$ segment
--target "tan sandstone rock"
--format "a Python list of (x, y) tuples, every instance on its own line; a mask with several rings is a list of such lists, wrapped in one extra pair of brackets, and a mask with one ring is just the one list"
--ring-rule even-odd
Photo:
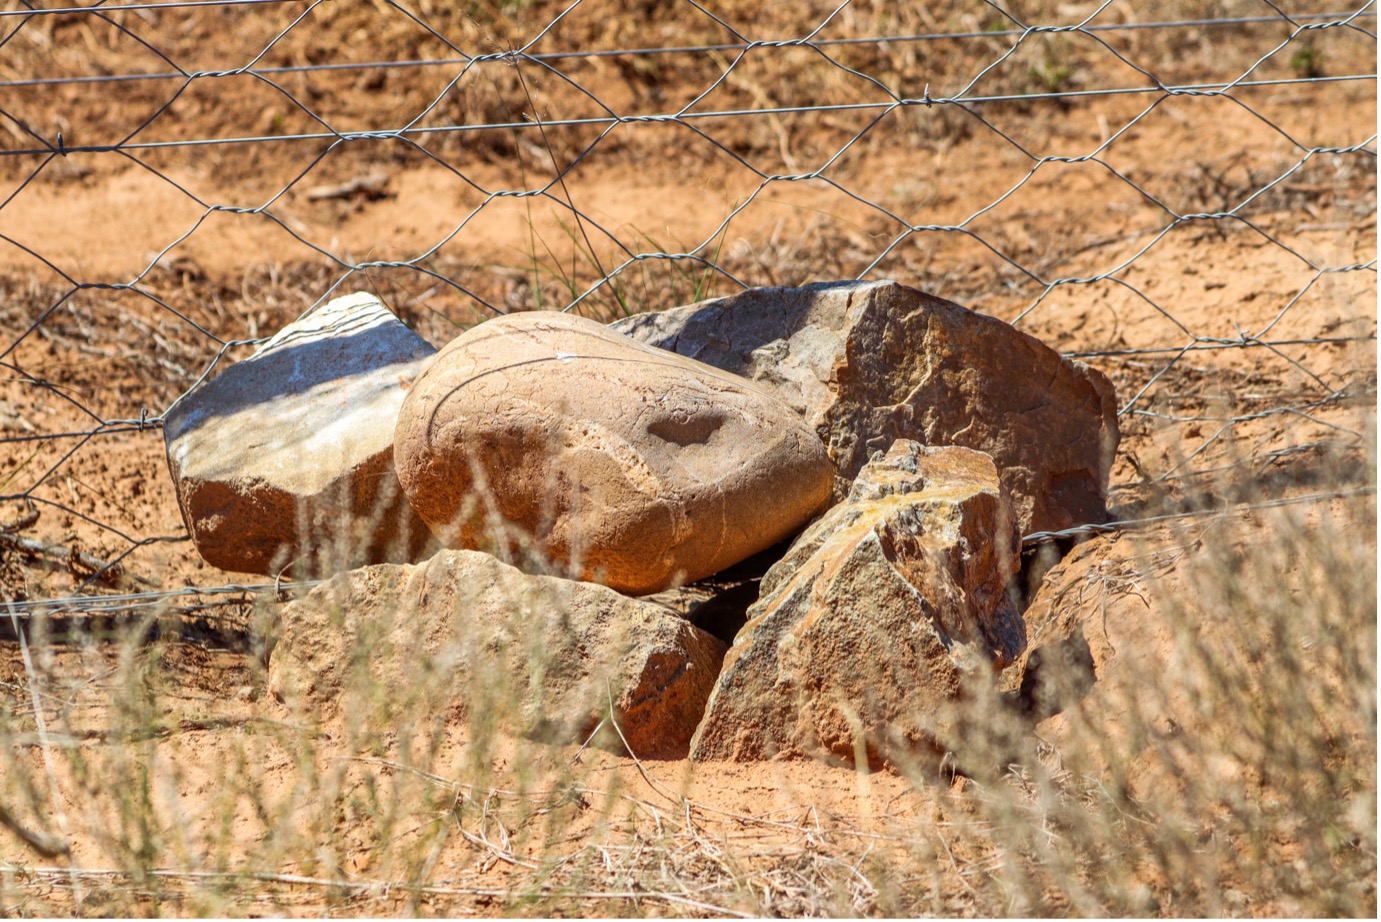
[(626, 597), (604, 586), (546, 576), (528, 576), (485, 553), (443, 550), (421, 565), (377, 565), (339, 575), (283, 609), (270, 659), (268, 684), (277, 697), (329, 718), (371, 705), (377, 699), (425, 698), (439, 713), (461, 712), (466, 719), (517, 720), (520, 731), (559, 741), (582, 741), (612, 709), (633, 754), (645, 757), (683, 757), (715, 678), (726, 645), (658, 605)]
[(562, 564), (564, 571), (637, 595), (707, 576), (787, 537), (821, 509), (829, 495), (833, 469), (817, 436), (787, 407), (748, 381), (688, 359), (637, 343), (585, 318), (553, 313), (521, 313), (486, 321), (445, 346), (408, 395), (399, 417), (395, 452), (399, 477), (414, 507), (448, 546), (501, 550), (505, 528), (532, 537), (540, 553)]
[(825, 442), (837, 470), (834, 498), (841, 500), (870, 455), (902, 437), (930, 445), (961, 445), (991, 454), (1016, 505), (1023, 532), (1046, 531), (1106, 520), (1105, 502), (1108, 476), (1119, 439), (1114, 390), (1103, 374), (1058, 353), (1005, 323), (893, 281), (824, 283), (800, 288), (764, 288), (662, 312), (633, 316), (611, 326), (633, 338), (752, 379), (797, 410)]
[(398, 410), (408, 387), (436, 349), (404, 326), (372, 295), (360, 293), (338, 298), (289, 325), (251, 355), (189, 393), (169, 410), (163, 421), (167, 456), (185, 524), (197, 549), (208, 562), (222, 569), (270, 574), (328, 543), (350, 563), (405, 559), (419, 552), (431, 536), (403, 499), (393, 468), (393, 437)]
[(749, 621), (731, 647), (689, 754), (696, 760), (754, 760), (778, 757), (833, 756), (852, 763), (860, 752), (873, 762), (925, 749), (933, 739), (926, 721), (958, 693), (965, 673), (981, 674), (1011, 663), (1025, 648), (1024, 624), (1004, 589), (1019, 565), (1020, 531), (991, 457), (965, 448), (932, 448), (899, 440), (887, 454), (865, 467), (851, 496), (809, 527), (763, 579), (761, 597), (749, 611)]

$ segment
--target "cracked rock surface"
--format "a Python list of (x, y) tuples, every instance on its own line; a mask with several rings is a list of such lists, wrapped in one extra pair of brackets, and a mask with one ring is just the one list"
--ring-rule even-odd
[(690, 750), (696, 760), (735, 761), (822, 756), (852, 763), (863, 753), (870, 763), (925, 749), (933, 738), (933, 720), (944, 704), (959, 694), (965, 674), (999, 669), (1015, 660), (1026, 647), (1024, 623), (1004, 589), (1019, 565), (1020, 534), (1010, 502), (991, 457), (965, 448), (933, 448), (902, 440), (864, 469), (851, 495), (809, 527), (762, 580), (761, 595), (729, 651)]

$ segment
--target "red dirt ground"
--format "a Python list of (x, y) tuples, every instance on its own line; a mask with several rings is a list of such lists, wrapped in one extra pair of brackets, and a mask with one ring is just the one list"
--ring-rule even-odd
[[(789, 284), (859, 275), (894, 278), (1008, 320), (1108, 373), (1126, 409), (1109, 502), (1117, 519), (1368, 486), (1367, 447), (1375, 441), (1376, 227), (1375, 156), (1304, 156), (1297, 145), (1342, 147), (1364, 143), (1376, 125), (1375, 82), (1251, 88), (1230, 99), (1102, 97), (1062, 104), (993, 104), (984, 115), (1039, 156), (1084, 156), (1115, 136), (1100, 162), (1035, 164), (1011, 143), (953, 110), (920, 125), (890, 115), (814, 179), (765, 183), (762, 175), (817, 170), (867, 121), (717, 123), (722, 149), (677, 125), (623, 125), (541, 197), (487, 197), (491, 191), (540, 188), (595, 135), (578, 128), (446, 146), (440, 164), (410, 149), (339, 148), (303, 178), (300, 146), (264, 143), (247, 148), (6, 158), (0, 221), (0, 494), (38, 499), (36, 523), (20, 500), (0, 503), (0, 527), (45, 549), (0, 543), (0, 594), (14, 601), (264, 580), (208, 567), (186, 542), (157, 427), (139, 429), (202, 374), (225, 342), (267, 336), (327, 294), (369, 287), (438, 346), (494, 308), (562, 307), (631, 253), (677, 252), (702, 244), (715, 264), (747, 284)], [(736, 864), (767, 897), (756, 907), (793, 915), (820, 909), (819, 891), (842, 887), (834, 912), (868, 911), (857, 870), (873, 849), (906, 849), (916, 827), (942, 831), (934, 878), (912, 912), (992, 913), (968, 882), (997, 852), (989, 838), (963, 838), (972, 784), (798, 762), (738, 765), (641, 764), (606, 752), (514, 745), (488, 754), (494, 786), (569, 780), (578, 756), (581, 792), (531, 825), (517, 850), (472, 838), (505, 827), (479, 824), (439, 849), (430, 866), (446, 886), (422, 898), (364, 886), (337, 892), (291, 878), (387, 881), (367, 832), (299, 803), (301, 834), (340, 837), (333, 857), (291, 865), (224, 902), (138, 903), (148, 881), (108, 887), (88, 881), (86, 911), (144, 905), (166, 913), (512, 913), (505, 889), (533, 885), (525, 857), (576, 852), (651, 824), (704, 861), (724, 849), (755, 857)], [(157, 736), (131, 749), (160, 780), (173, 820), (161, 840), (190, 867), (216, 866), (197, 850), (227, 785), (255, 786), (260, 803), (290, 803), (303, 776), (290, 714), (264, 693), (257, 660), (199, 626), (157, 648)], [(116, 645), (45, 650), (38, 666), (58, 695), (47, 715), (95, 765), (135, 771), (106, 745), (121, 708), (112, 677), (128, 666)], [(145, 133), (150, 140), (307, 131), (313, 123), (281, 94), (253, 85), (217, 98), (196, 85)], [(69, 146), (117, 137), (158, 106), (157, 93), (128, 89), (123, 110), (73, 86), (30, 90), (6, 103), (45, 131), (66, 123)], [(356, 740), (347, 727), (314, 738), (316, 766), (340, 789), (415, 796), (428, 785), (369, 759), (396, 758), (399, 740)], [(283, 83), (350, 129), (389, 124), (387, 99), (427, 99), (447, 85), (434, 76), (386, 72), (382, 85)], [(654, 310), (738, 286), (691, 263), (632, 264), (620, 277), (630, 310)], [(674, 107), (675, 76), (597, 59), (570, 71), (620, 113)], [(1097, 568), (1132, 567), (1146, 549), (1127, 538), (1091, 537), (1052, 576), (1036, 606)], [(40, 870), (5, 881), (17, 912), (71, 911), (66, 873)], [(131, 43), (94, 23), (89, 37), (57, 31), (50, 41), (116, 73), (132, 68)], [(80, 770), (64, 762), (59, 800), (72, 828), (123, 829), (116, 807), (85, 805)], [(685, 892), (634, 900), (593, 897), (571, 904), (606, 913), (710, 912)], [(0, 642), (0, 686), (23, 714), (28, 671), (17, 643)], [(87, 869), (112, 867), (124, 847), (94, 833), (73, 835), (73, 862)], [(715, 105), (792, 95), (746, 67)], [(431, 771), (462, 778), (473, 755), (461, 727), (451, 727)], [(1326, 35), (1335, 74), (1374, 66), (1375, 46)], [(265, 846), (248, 800), (235, 807), (232, 864)], [(621, 890), (620, 862), (639, 860), (610, 844), (589, 892)], [(575, 115), (600, 108), (547, 79), (536, 99)], [(505, 120), (498, 81), (456, 104)], [(607, 319), (622, 309), (605, 285), (577, 309)], [(44, 866), (14, 838), (0, 832), (0, 857), (25, 867)], [(1199, 41), (1184, 57), (1185, 80), (1213, 66), (1213, 48)], [(122, 564), (118, 577), (93, 582), (81, 553)], [(13, 765), (37, 778), (47, 771), (32, 740)], [(1244, 216), (1172, 223), (1166, 212), (1217, 213), (1240, 207)], [(570, 29), (598, 48), (602, 21), (592, 14)], [(188, 50), (206, 23), (164, 11), (159, 29), (190, 21)], [(310, 54), (312, 35), (293, 35), (280, 63)], [(1151, 548), (1180, 544), (1179, 525), (1148, 534)], [(1293, 904), (1254, 899), (1238, 910), (1275, 915)], [(342, 264), (399, 260), (427, 269), (376, 267), (352, 273)], [(1021, 270), (1046, 280), (1103, 275), (1105, 280), (1045, 288)], [(1240, 343), (1177, 355), (1198, 336)], [(1080, 70), (1070, 79), (1095, 86), (1116, 68)], [(207, 203), (254, 209), (272, 200), (272, 215), (208, 210)], [(319, 24), (361, 42), (348, 17)], [(1141, 587), (1152, 595), (1177, 591), (1172, 575)], [(906, 230), (888, 211), (919, 227), (964, 223), (965, 230)], [(405, 44), (362, 55), (371, 59), (421, 52)], [(139, 285), (150, 296), (68, 282)], [(235, 628), (253, 616), (246, 604), (227, 611)], [(1055, 895), (1049, 905), (1007, 911), (1073, 911)], [(88, 439), (96, 420), (128, 422)], [(165, 890), (199, 886), (190, 878), (165, 880)], [(607, 44), (632, 40), (610, 24)], [(17, 55), (6, 77), (26, 75)]]

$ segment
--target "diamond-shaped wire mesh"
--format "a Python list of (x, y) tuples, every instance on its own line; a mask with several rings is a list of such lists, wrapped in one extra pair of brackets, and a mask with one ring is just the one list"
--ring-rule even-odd
[(476, 3), (263, 0), (65, 5), (8, 0), (0, 11), (0, 127), (0, 590), (17, 600), (224, 584), (187, 543), (163, 460), (160, 417), (179, 396), (303, 312), (339, 293), (369, 289), (437, 345), (493, 313), (555, 308), (607, 319), (763, 285), (890, 277), (1007, 320), (1107, 372), (1118, 386), (1124, 442), (1110, 498), (1116, 519), (1295, 495), (1324, 457), (1361, 458), (1370, 435), (1358, 425), (1375, 401), (1376, 16), (1374, 4), (1168, 3), (716, 4), (677, 0)]

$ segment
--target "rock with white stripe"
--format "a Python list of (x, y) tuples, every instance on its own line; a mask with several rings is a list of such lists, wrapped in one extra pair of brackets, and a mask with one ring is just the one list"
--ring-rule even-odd
[(295, 561), (314, 573), (331, 566), (416, 558), (430, 539), (428, 530), (407, 505), (393, 469), (393, 440), (398, 411), (409, 387), (437, 350), (407, 328), (374, 295), (360, 293), (335, 299), (287, 326), (250, 356), (190, 392), (167, 412), (163, 423), (167, 455), (184, 522), (198, 551), (209, 563), (226, 570), (273, 574)]

